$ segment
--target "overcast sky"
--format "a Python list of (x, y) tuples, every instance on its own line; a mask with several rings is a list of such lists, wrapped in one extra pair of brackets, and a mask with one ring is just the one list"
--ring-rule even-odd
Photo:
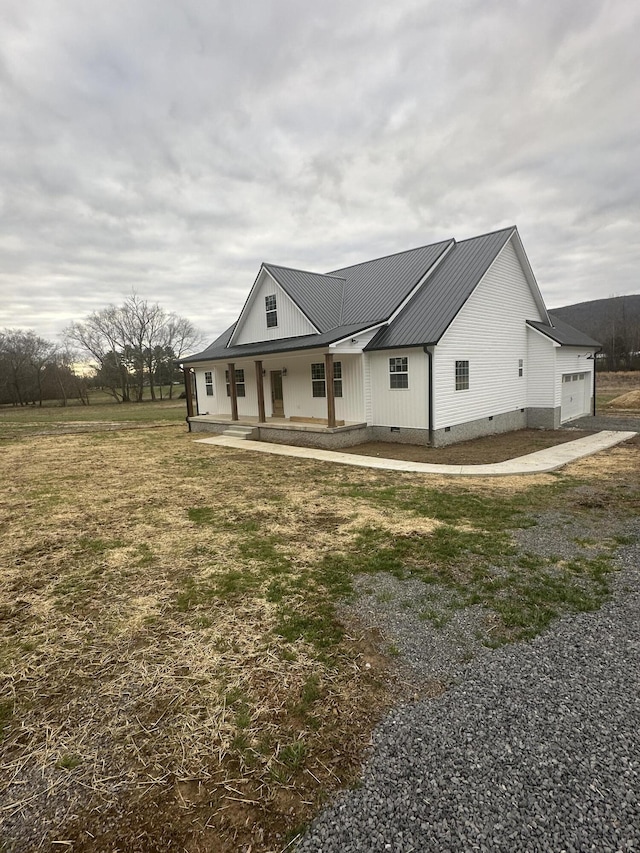
[(0, 326), (30, 328), (53, 341), (69, 323), (135, 292), (193, 321), (210, 341), (236, 318), (263, 260), (320, 272), (451, 237), (462, 239), (516, 223), (548, 307), (640, 291), (640, 4), (634, 0), (163, 0), (0, 0)]

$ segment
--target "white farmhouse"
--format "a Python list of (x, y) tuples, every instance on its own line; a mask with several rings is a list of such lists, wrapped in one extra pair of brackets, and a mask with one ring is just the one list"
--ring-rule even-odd
[(238, 320), (206, 349), (184, 360), (190, 430), (223, 432), (233, 425), (265, 441), (340, 448), (373, 439), (438, 446), (483, 435), (532, 427), (551, 429), (592, 411), (594, 396), (594, 366), (598, 343), (548, 313), (515, 226), (458, 242), (452, 239), (321, 274), (263, 263)]

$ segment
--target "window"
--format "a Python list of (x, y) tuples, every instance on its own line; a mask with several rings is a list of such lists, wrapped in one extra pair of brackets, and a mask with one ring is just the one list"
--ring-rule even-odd
[(212, 371), (205, 371), (205, 376), (206, 396), (213, 396), (213, 386)]
[(390, 389), (408, 389), (408, 357), (396, 357), (389, 359), (390, 385)]
[[(236, 391), (237, 397), (245, 397), (245, 386), (244, 369), (236, 369), (235, 371)], [(229, 371), (225, 369), (226, 392), (228, 397), (231, 397), (229, 378)]]
[(267, 328), (270, 328), (278, 326), (277, 317), (277, 308), (276, 295), (269, 295), (265, 297), (266, 322)]
[(469, 390), (469, 360), (460, 360), (455, 362), (455, 390)]
[[(312, 396), (318, 398), (326, 396), (325, 362), (311, 364), (312, 392)], [(334, 362), (333, 368), (334, 372), (334, 397), (342, 397), (342, 377), (341, 362)]]
[(524, 364), (523, 359), (519, 359), (518, 364), (518, 375), (519, 377), (523, 377), (524, 371)]
[(312, 391), (312, 397), (326, 397), (325, 378), (325, 367), (324, 363), (315, 363), (311, 365)]
[(342, 375), (341, 362), (334, 362), (333, 368), (334, 376), (334, 397), (338, 398), (342, 398)]

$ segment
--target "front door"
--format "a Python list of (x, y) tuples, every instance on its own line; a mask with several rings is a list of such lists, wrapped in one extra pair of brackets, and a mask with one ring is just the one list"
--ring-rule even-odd
[(279, 371), (270, 371), (271, 384), (272, 416), (278, 418), (284, 418), (283, 386), (282, 383), (282, 371), (278, 370)]

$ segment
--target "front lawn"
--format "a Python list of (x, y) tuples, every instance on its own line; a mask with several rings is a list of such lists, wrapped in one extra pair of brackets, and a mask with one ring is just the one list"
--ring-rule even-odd
[[(592, 537), (598, 517), (613, 510), (620, 519), (638, 510), (637, 446), (624, 446), (553, 475), (467, 482), (367, 470), (200, 444), (179, 424), (137, 429), (7, 436), (0, 450), (0, 780), (1, 836), (8, 851), (42, 849), (166, 851), (282, 850), (334, 790), (354, 782), (374, 723), (400, 695), (393, 673), (395, 655), (376, 632), (338, 620), (335, 605), (351, 596), (355, 575), (388, 572), (446, 589), (453, 608), (481, 605), (491, 614), (491, 644), (532, 636), (562, 612), (596, 607), (608, 594), (615, 540), (572, 562), (523, 554), (514, 544), (513, 531), (534, 525), (536, 513), (559, 507), (581, 521)], [(115, 406), (118, 423), (123, 413), (146, 407)]]

